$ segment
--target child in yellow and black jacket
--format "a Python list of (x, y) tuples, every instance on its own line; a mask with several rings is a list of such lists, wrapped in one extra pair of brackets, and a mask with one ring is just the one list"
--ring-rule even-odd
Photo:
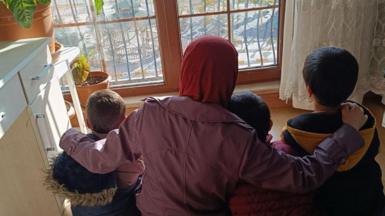
[[(358, 64), (355, 58), (347, 51), (341, 48), (329, 47), (315, 49), (306, 59), (304, 64), (303, 75), (309, 96), (312, 98), (314, 106), (314, 112), (306, 113), (289, 120), (285, 129), (282, 134), (283, 145), (282, 148), (290, 148), (291, 154), (301, 156), (312, 153), (317, 145), (325, 138), (336, 131), (342, 124), (340, 109), (340, 104), (346, 100), (351, 94), (355, 87), (358, 75)], [(338, 169), (338, 171), (321, 186), (315, 193), (315, 204), (325, 215), (338, 216), (380, 216), (385, 215), (385, 201), (381, 176), (381, 170), (375, 158), (378, 153), (380, 143), (376, 128), (376, 121), (374, 117), (367, 108), (362, 106), (368, 119), (364, 126), (360, 129), (360, 133), (365, 141), (365, 145), (348, 158)]]

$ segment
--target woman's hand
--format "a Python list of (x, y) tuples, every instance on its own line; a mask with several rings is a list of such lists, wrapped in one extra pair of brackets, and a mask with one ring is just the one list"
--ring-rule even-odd
[(347, 124), (358, 130), (365, 124), (368, 118), (368, 116), (364, 114), (363, 108), (358, 105), (354, 103), (347, 102), (341, 104), (342, 121), (346, 124)]

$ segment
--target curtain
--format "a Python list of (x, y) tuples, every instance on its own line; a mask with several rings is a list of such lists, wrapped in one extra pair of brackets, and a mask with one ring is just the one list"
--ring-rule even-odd
[(375, 30), (372, 50), (371, 54), (370, 71), (370, 80), (371, 88), (370, 90), (377, 94), (382, 95), (382, 103), (385, 104), (385, 46), (385, 0), (380, 0), (378, 4), (377, 19), (377, 23), (375, 27)]
[[(305, 58), (315, 48), (327, 46), (337, 46), (348, 50), (357, 58), (360, 67), (358, 83), (351, 99), (361, 103), (365, 93), (373, 88), (373, 80), (377, 81), (378, 88), (384, 89), (384, 81), (378, 85), (378, 79), (374, 79), (373, 75), (380, 76), (381, 67), (385, 65), (384, 48), (385, 43), (384, 36), (384, 0), (286, 0), (286, 11), (284, 27), (283, 56), (281, 81), (280, 90), (280, 99), (285, 100), (292, 99), (293, 107), (304, 109), (312, 109), (311, 102), (308, 98), (304, 82), (302, 76), (302, 69)], [(382, 22), (377, 24), (378, 14), (381, 11)], [(374, 48), (373, 42), (378, 41), (378, 45)], [(376, 40), (374, 38), (376, 32)], [(382, 8), (378, 7), (380, 4)]]

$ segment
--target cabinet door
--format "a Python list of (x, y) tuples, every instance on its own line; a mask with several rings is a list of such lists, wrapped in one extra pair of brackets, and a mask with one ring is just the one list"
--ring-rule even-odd
[(61, 136), (65, 131), (71, 127), (67, 113), (67, 111), (58, 80), (54, 79), (46, 86), (46, 88), (40, 92), (30, 106), (32, 111), (33, 122), (35, 120), (36, 129), (35, 127), (36, 132), (39, 136), (43, 144), (42, 148), (44, 152), (48, 155), (48, 158), (55, 155), (59, 151), (61, 150), (58, 145)]
[(43, 184), (44, 178), (44, 170), (46, 166), (43, 155), (41, 153), (40, 144), (35, 134), (30, 117), (31, 114), (29, 109), (25, 109), (15, 121), (0, 140), (0, 171), (1, 175), (0, 180), (0, 216), (60, 216), (60, 209), (54, 195), (47, 190)]
[(4, 86), (0, 87), (0, 140), (4, 134), (26, 107), (26, 102), (21, 84), (20, 83), (18, 76), (14, 76), (12, 79), (6, 82)]

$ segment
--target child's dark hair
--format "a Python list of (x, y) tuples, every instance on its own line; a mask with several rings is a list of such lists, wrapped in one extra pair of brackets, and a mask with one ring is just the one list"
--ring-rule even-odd
[(258, 96), (251, 92), (242, 92), (232, 96), (229, 105), (229, 110), (235, 114), (242, 119), (251, 126), (256, 129), (258, 137), (261, 141), (266, 141), (266, 138), (271, 127), (270, 111), (266, 103)]
[(95, 132), (102, 133), (107, 133), (112, 130), (117, 128), (116, 127), (120, 122), (125, 113), (125, 106), (124, 101), (120, 95), (115, 92), (111, 90), (101, 90), (95, 92), (89, 96), (87, 103), (87, 114), (88, 120), (92, 127)]
[(312, 92), (316, 97), (319, 104), (329, 107), (336, 107), (350, 96), (354, 89), (357, 81), (359, 68), (358, 63), (354, 56), (345, 49), (333, 47), (325, 47), (314, 50), (310, 55), (308, 55), (304, 63), (303, 74), (305, 82), (310, 88)]

